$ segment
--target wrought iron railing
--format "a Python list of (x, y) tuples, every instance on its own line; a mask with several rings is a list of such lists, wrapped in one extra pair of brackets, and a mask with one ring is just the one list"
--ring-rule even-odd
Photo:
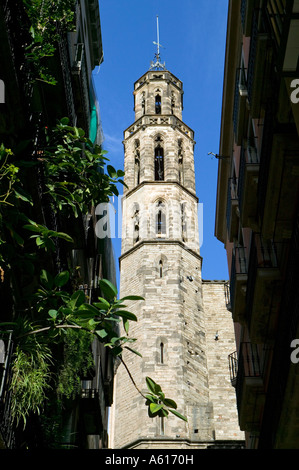
[(233, 118), (234, 130), (235, 134), (237, 133), (237, 129), (239, 121), (239, 106), (241, 94), (245, 92), (247, 90), (247, 86), (246, 71), (243, 66), (242, 68), (237, 69), (236, 74), (235, 84), (234, 101)]
[(251, 342), (242, 342), (241, 341), (238, 354), (237, 350), (228, 356), (230, 375), (232, 385), (236, 388), (237, 404), (239, 410), (241, 407), (244, 381), (246, 378), (261, 379), (263, 375), (263, 365), (260, 350), (260, 346), (256, 344), (252, 344)]
[(265, 9), (265, 18), (267, 22), (267, 29), (269, 29), (273, 43), (275, 46), (277, 53), (279, 49), (281, 44), (283, 34), (284, 26), (286, 19), (287, 11), (286, 13), (287, 4), (287, 0), (268, 0)]
[(242, 208), (244, 189), (245, 175), (246, 169), (250, 166), (259, 164), (259, 158), (258, 153), (255, 147), (248, 145), (246, 150), (243, 145), (241, 148), (240, 161), (240, 165), (238, 183), (238, 192), (239, 206), (241, 212)]
[(269, 168), (271, 160), (272, 147), (274, 126), (272, 105), (270, 103), (267, 107), (264, 120), (263, 131), (262, 144), (260, 164), (259, 174), (258, 189), (258, 209), (261, 220), (263, 220), (264, 209), (265, 205), (267, 189), (267, 185), (269, 176)]
[(234, 247), (232, 257), (231, 271), (230, 278), (230, 291), (231, 307), (233, 312), (234, 306), (234, 302), (236, 283), (236, 276), (239, 274), (247, 274), (246, 248), (242, 246), (238, 247)]
[(250, 327), (252, 312), (252, 301), (254, 297), (254, 293), (256, 282), (258, 269), (270, 270), (277, 269), (281, 270), (284, 250), (287, 246), (283, 243), (278, 243), (271, 241), (264, 241), (260, 233), (253, 233), (250, 250), (248, 273), (248, 278), (246, 296), (246, 317), (249, 327)]
[(226, 212), (227, 224), (228, 229), (230, 227), (232, 212), (232, 202), (238, 200), (238, 193), (237, 189), (238, 183), (236, 178), (229, 178), (228, 182), (227, 201), (227, 208)]

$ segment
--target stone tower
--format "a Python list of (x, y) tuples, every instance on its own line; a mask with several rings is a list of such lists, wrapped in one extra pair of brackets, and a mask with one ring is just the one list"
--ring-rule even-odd
[[(139, 388), (147, 394), (145, 378), (149, 376), (159, 383), (167, 396), (177, 402), (179, 412), (189, 418), (187, 423), (172, 415), (168, 419), (149, 418), (143, 398), (139, 395), (123, 365), (119, 365), (116, 376), (114, 404), (111, 417), (112, 423), (111, 448), (205, 448), (216, 445), (217, 439), (230, 441), (231, 446), (243, 436), (238, 427), (234, 391), (230, 384), (227, 355), (232, 352), (234, 333), (230, 315), (226, 308), (225, 297), (226, 286), (224, 282), (216, 283), (216, 290), (220, 288), (220, 300), (213, 283), (205, 283), (205, 291), (208, 297), (209, 320), (213, 325), (213, 315), (219, 315), (223, 309), (227, 317), (226, 334), (226, 340), (220, 361), (217, 351), (209, 357), (207, 353), (207, 320), (204, 309), (203, 284), (201, 275), (202, 261), (199, 250), (198, 201), (195, 190), (194, 157), (194, 132), (182, 121), (183, 99), (183, 84), (158, 61), (134, 84), (134, 99), (135, 121), (124, 133), (125, 171), (125, 181), (128, 187), (124, 192), (123, 204), (122, 249), (120, 260), (120, 296), (139, 295), (144, 297), (146, 301), (129, 301), (127, 307), (138, 316), (138, 322), (130, 325), (130, 336), (138, 339), (133, 347), (143, 355), (142, 359), (131, 353), (125, 354), (123, 358)], [(217, 389), (217, 372), (221, 370), (220, 378), (222, 391), (219, 397), (216, 392), (212, 402), (209, 387), (209, 363), (213, 372), (212, 382)], [(222, 408), (218, 429), (215, 423), (215, 404), (217, 400)], [(210, 327), (213, 342), (215, 335)], [(220, 429), (223, 422), (225, 432)]]

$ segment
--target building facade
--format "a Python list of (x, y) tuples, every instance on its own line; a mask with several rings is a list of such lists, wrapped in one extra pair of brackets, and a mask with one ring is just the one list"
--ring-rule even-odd
[(135, 382), (146, 395), (146, 376), (150, 377), (160, 384), (165, 394), (177, 402), (179, 412), (189, 418), (187, 423), (174, 416), (149, 418), (143, 397), (138, 394), (126, 369), (120, 364), (117, 370), (112, 415), (112, 431), (110, 444), (111, 448), (174, 448), (178, 449), (220, 447), (238, 448), (242, 446), (243, 433), (238, 429), (235, 398), (230, 385), (227, 355), (234, 339), (233, 326), (226, 304), (227, 284), (223, 281), (203, 281), (201, 276), (202, 260), (199, 249), (198, 204), (195, 188), (194, 157), (194, 132), (182, 121), (183, 101), (183, 83), (160, 63), (158, 54), (157, 61), (134, 85), (135, 122), (124, 132), (125, 174), (126, 187), (123, 200), (122, 249), (120, 260), (120, 297), (132, 294), (142, 296), (146, 300), (130, 302), (130, 311), (136, 314), (138, 321), (130, 326), (130, 336), (137, 339), (136, 348), (142, 355), (142, 359), (126, 352), (123, 358)]
[[(70, 125), (83, 129), (92, 144), (102, 146), (102, 133), (99, 110), (91, 73), (103, 60), (99, 6), (98, 0), (81, 0), (70, 2), (58, 2), (49, 6), (50, 2), (36, 2), (32, 6), (21, 0), (14, 2), (3, 0), (0, 6), (0, 55), (1, 59), (0, 142), (29, 165), (40, 161), (46, 144), (45, 129), (52, 129), (60, 119), (67, 117)], [(76, 288), (84, 290), (87, 299), (94, 300), (99, 295), (98, 280), (104, 277), (115, 283), (115, 267), (111, 240), (98, 240), (95, 235), (96, 216), (93, 206), (87, 214), (76, 217), (69, 212), (62, 215), (53, 209), (45, 192), (42, 163), (30, 167), (27, 175), (20, 183), (24, 190), (31, 194), (34, 202), (30, 217), (52, 230), (69, 233), (73, 238), (74, 244), (64, 245), (62, 240), (57, 240), (53, 255), (38, 253), (35, 270), (28, 273), (21, 262), (23, 253), (16, 242), (15, 251), (19, 261), (7, 268), (2, 265), (0, 287), (1, 311), (1, 322), (15, 320), (30, 309), (26, 300), (34, 286), (38, 285), (40, 267), (45, 267), (54, 274), (69, 269)], [(107, 448), (108, 410), (112, 400), (113, 374), (113, 361), (107, 349), (95, 341), (92, 345), (94, 368), (88, 376), (82, 374), (81, 391), (74, 399), (65, 400), (62, 421), (55, 424), (62, 428), (59, 438), (53, 433), (50, 437), (50, 446), (69, 446), (73, 448)], [(10, 384), (15, 346), (7, 335), (0, 338), (0, 448), (47, 447), (40, 416), (28, 416), (26, 430), (12, 422), (10, 404), (11, 397)], [(53, 39), (47, 38), (55, 50), (51, 57), (43, 57), (37, 66), (27, 50), (35, 50), (32, 44), (35, 21), (44, 14), (47, 7), (51, 12), (70, 8), (69, 15), (74, 19), (68, 30), (60, 28), (63, 21), (57, 21)], [(48, 75), (39, 76), (46, 64)], [(53, 77), (56, 83), (49, 83)], [(60, 349), (57, 354), (64, 354)], [(68, 284), (67, 289), (74, 288)], [(44, 45), (41, 40), (41, 50)]]
[(230, 276), (230, 304), (236, 332), (237, 350), (230, 355), (231, 379), (236, 391), (240, 427), (246, 434), (246, 444), (248, 448), (298, 448), (298, 364), (290, 357), (293, 350), (292, 341), (298, 337), (298, 215), (299, 107), (298, 103), (299, 1), (232, 0), (229, 5), (219, 161), (215, 235), (224, 244), (227, 254)]

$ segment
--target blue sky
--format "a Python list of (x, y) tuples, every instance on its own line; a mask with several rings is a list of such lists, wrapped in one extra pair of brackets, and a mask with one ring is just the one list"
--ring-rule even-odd
[[(133, 83), (148, 70), (157, 48), (153, 43), (156, 39), (156, 16), (159, 16), (161, 51), (161, 61), (166, 63), (166, 68), (183, 82), (184, 94), (183, 121), (194, 130), (196, 144), (194, 152), (197, 196), (203, 205), (203, 242), (200, 253), (203, 257), (203, 279), (228, 279), (226, 255), (223, 244), (214, 237), (218, 161), (208, 156), (208, 152), (218, 153), (219, 146), (227, 17), (228, 0), (99, 0), (104, 54), (104, 61), (100, 67), (95, 69), (93, 77), (99, 102), (103, 131), (105, 139), (103, 145), (113, 166), (117, 169), (123, 169), (123, 131), (134, 122), (133, 99)], [(114, 246), (117, 270), (120, 253), (120, 239), (115, 239)]]

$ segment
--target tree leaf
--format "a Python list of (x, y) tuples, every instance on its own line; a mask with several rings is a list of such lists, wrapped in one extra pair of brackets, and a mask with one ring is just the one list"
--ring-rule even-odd
[(122, 310), (118, 310), (115, 314), (125, 319), (134, 321), (138, 321), (136, 315), (130, 312)]
[(154, 381), (154, 380), (149, 377), (146, 377), (146, 383), (149, 390), (156, 395), (160, 392), (162, 392), (161, 386)]
[(69, 306), (73, 311), (76, 307), (77, 308), (85, 302), (86, 298), (84, 291), (80, 290), (78, 290), (72, 295), (70, 300), (68, 303)]
[(177, 409), (177, 405), (175, 401), (171, 399), (167, 398), (166, 398), (162, 400), (164, 401), (163, 402), (167, 407)]
[(137, 351), (136, 350), (131, 348), (127, 346), (125, 346), (126, 350), (127, 348), (128, 350), (142, 358), (142, 354), (141, 354)]
[(120, 301), (129, 300), (145, 300), (144, 297), (139, 296), (135, 296), (133, 295), (131, 296), (127, 296), (120, 299)]
[(163, 407), (163, 405), (161, 404), (154, 403), (150, 403), (150, 412), (153, 414), (155, 414), (159, 412)]
[(65, 285), (68, 281), (70, 276), (69, 271), (63, 271), (56, 275), (54, 282), (57, 287), (61, 287)]
[(99, 316), (100, 312), (98, 310), (95, 306), (85, 303), (79, 307), (79, 312), (87, 312), (93, 316)]
[(101, 290), (107, 299), (109, 300), (114, 298), (117, 297), (117, 289), (109, 280), (105, 279), (101, 279), (99, 282), (99, 287), (100, 285)]
[(41, 272), (40, 277), (41, 284), (48, 289), (50, 289), (51, 290), (54, 284), (54, 280), (52, 275), (47, 271), (43, 269)]
[(174, 415), (187, 422), (188, 422), (188, 419), (184, 416), (179, 413), (173, 409), (169, 408), (169, 411), (174, 414)]

